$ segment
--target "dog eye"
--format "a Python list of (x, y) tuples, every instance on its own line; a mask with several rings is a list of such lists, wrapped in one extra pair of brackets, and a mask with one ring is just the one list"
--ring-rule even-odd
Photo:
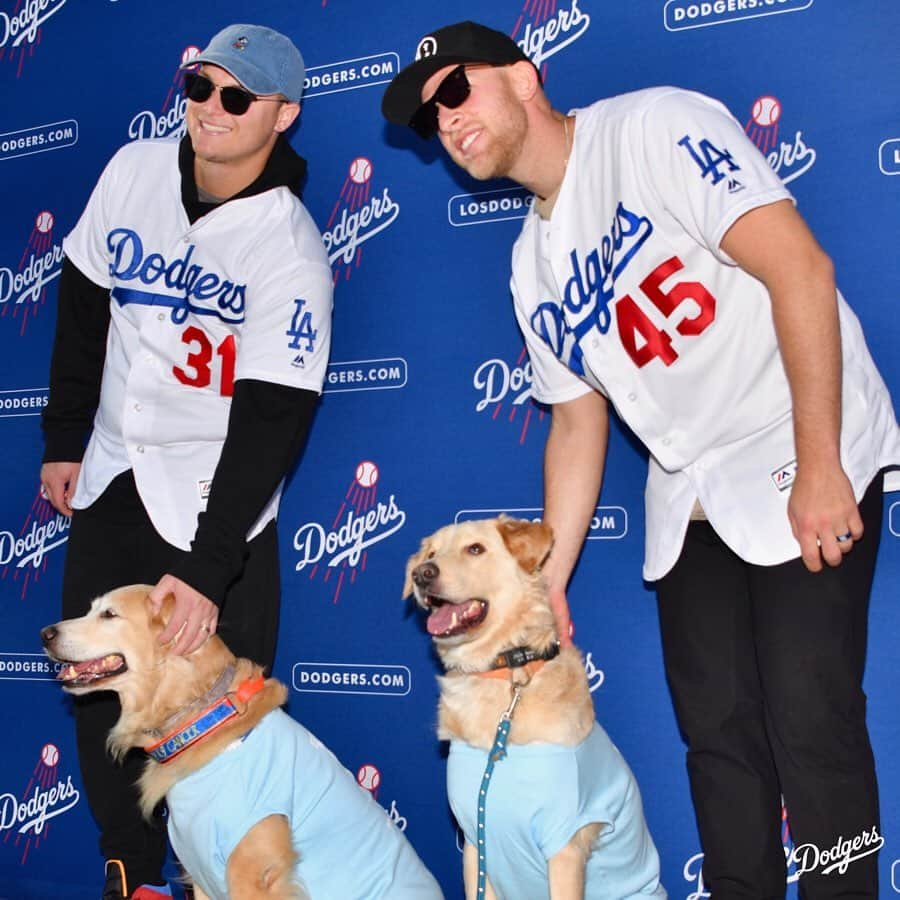
[(112, 608), (108, 608), (103, 610), (100, 614), (100, 618), (109, 619), (117, 618), (117, 613)]
[(427, 555), (425, 558), (428, 559), (432, 559), (435, 555), (435, 551), (431, 550)]
[(478, 543), (473, 543), (466, 548), (466, 552), (472, 555), (479, 555), (486, 552), (485, 548), (482, 544)]

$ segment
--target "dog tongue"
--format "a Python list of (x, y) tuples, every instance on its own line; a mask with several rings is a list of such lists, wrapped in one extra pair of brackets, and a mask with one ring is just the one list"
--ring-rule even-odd
[(482, 603), (478, 600), (472, 600), (462, 604), (446, 603), (434, 609), (426, 621), (426, 627), (429, 634), (439, 636), (464, 625), (467, 619), (480, 610)]

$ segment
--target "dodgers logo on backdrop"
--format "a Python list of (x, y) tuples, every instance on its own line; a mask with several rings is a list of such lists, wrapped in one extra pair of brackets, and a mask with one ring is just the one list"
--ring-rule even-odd
[(534, 202), (534, 194), (521, 187), (511, 187), (502, 189), (453, 195), (448, 202), (448, 222), (455, 227), (524, 219)]
[(532, 0), (524, 0), (524, 4), (510, 35), (543, 75), (546, 70), (542, 68), (546, 60), (562, 50), (584, 35), (591, 23), (590, 15), (579, 7), (579, 0), (550, 0), (546, 2), (536, 3)]
[[(622, 506), (598, 506), (594, 511), (586, 537), (586, 541), (609, 540), (621, 540), (628, 534), (628, 511)], [(458, 510), (454, 518), (454, 523), (496, 517), (502, 515), (508, 515), (514, 518), (535, 521), (540, 521), (543, 514), (542, 508), (512, 508), (498, 509), (470, 508)]]
[[(382, 780), (381, 772), (375, 765), (368, 763), (359, 767), (355, 778), (360, 787), (372, 794), (373, 798), (377, 801), (378, 797), (378, 789)], [(392, 800), (390, 807), (386, 812), (390, 822), (400, 829), (404, 833), (407, 827), (408, 821), (406, 817), (401, 815), (397, 807), (396, 800)]]
[(295, 691), (306, 693), (340, 693), (402, 697), (408, 695), (411, 689), (411, 672), (406, 665), (318, 662), (301, 661), (294, 664), (292, 671), (292, 685)]
[(38, 758), (24, 789), (18, 794), (11, 792), (0, 793), (0, 832), (4, 832), (4, 843), (13, 846), (20, 854), (19, 860), (22, 865), (26, 864), (31, 850), (39, 847), (48, 837), (50, 820), (71, 810), (80, 801), (80, 791), (73, 785), (71, 774), (65, 775), (60, 771), (60, 751), (54, 743), (45, 743), (39, 752)]
[(0, 161), (74, 146), (78, 141), (78, 121), (69, 119), (10, 132), (0, 133)]
[(0, 317), (15, 318), (19, 321), (19, 334), (24, 335), (29, 319), (37, 315), (45, 300), (47, 286), (60, 275), (64, 256), (61, 243), (54, 242), (53, 229), (56, 220), (50, 210), (41, 210), (36, 216), (35, 221), (15, 269), (11, 267), (0, 267)]
[(332, 393), (395, 389), (404, 388), (408, 379), (408, 370), (407, 361), (403, 358), (382, 358), (376, 359), (329, 363), (324, 382), (323, 393)]
[[(185, 132), (184, 118), (187, 105), (187, 100), (183, 93), (184, 79), (182, 70), (177, 68), (158, 113), (150, 108), (143, 110), (134, 115), (128, 125), (128, 139), (133, 140), (141, 140), (155, 138), (180, 138)], [(201, 53), (198, 47), (190, 45), (182, 51), (181, 65), (186, 65)]]
[(346, 279), (361, 263), (362, 245), (392, 224), (399, 214), (400, 206), (391, 198), (388, 187), (373, 194), (372, 181), (374, 170), (372, 161), (362, 155), (353, 159), (349, 166), (348, 173), (322, 235), (333, 271), (335, 285), (343, 268)]
[(503, 421), (516, 425), (519, 432), (519, 444), (523, 445), (535, 413), (539, 422), (543, 422), (546, 417), (546, 410), (531, 399), (532, 376), (531, 363), (524, 345), (515, 363), (511, 365), (501, 358), (488, 359), (477, 367), (473, 376), (473, 385), (479, 397), (474, 409), (478, 413), (490, 412), (491, 421)]
[(782, 105), (776, 96), (762, 95), (751, 104), (750, 116), (745, 125), (745, 132), (765, 156), (769, 165), (782, 180), (786, 184), (801, 176), (813, 166), (816, 160), (816, 151), (806, 143), (801, 130), (797, 129), (787, 141), (784, 134), (779, 135), (782, 111)]
[(15, 531), (0, 529), (0, 579), (21, 582), (21, 598), (25, 597), (32, 580), (37, 581), (47, 568), (49, 554), (67, 542), (70, 519), (58, 513), (38, 491), (22, 526)]
[(717, 25), (747, 19), (805, 10), (812, 6), (814, 0), (668, 0), (664, 7), (664, 22), (666, 30), (675, 31)]
[(305, 72), (303, 99), (350, 90), (375, 86), (389, 82), (400, 69), (398, 52), (386, 52), (378, 54), (310, 67)]
[(370, 460), (363, 460), (358, 465), (329, 528), (317, 522), (309, 522), (302, 525), (295, 532), (293, 546), (299, 555), (294, 569), (299, 572), (309, 569), (309, 578), (313, 579), (322, 569), (322, 580), (327, 583), (335, 576), (333, 602), (337, 603), (341, 591), (346, 582), (355, 583), (359, 574), (365, 571), (369, 549), (395, 534), (406, 522), (406, 512), (400, 508), (393, 492), (385, 502), (378, 499), (379, 467)]
[(16, 78), (21, 76), (25, 56), (33, 53), (34, 46), (39, 44), (44, 24), (65, 6), (67, 0), (27, 0), (23, 3), (19, 0), (12, 13), (0, 12), (0, 59), (4, 58), (16, 65)]
[(0, 651), (0, 680), (33, 681), (55, 681), (58, 673), (62, 667), (61, 663), (51, 661), (44, 653), (28, 653)]
[(879, 147), (879, 168), (882, 173), (886, 175), (900, 175), (900, 138), (894, 138), (883, 141)]

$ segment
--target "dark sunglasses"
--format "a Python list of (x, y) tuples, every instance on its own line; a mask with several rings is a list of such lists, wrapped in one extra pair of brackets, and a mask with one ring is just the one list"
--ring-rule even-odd
[(459, 107), (466, 101), (470, 94), (471, 86), (467, 78), (465, 65), (459, 65), (442, 80), (432, 97), (418, 108), (410, 120), (409, 125), (418, 135), (425, 139), (430, 139), (438, 132), (438, 103), (448, 109), (455, 109)]
[(245, 114), (254, 101), (288, 102), (280, 98), (262, 97), (255, 95), (241, 87), (232, 85), (226, 86), (215, 85), (209, 78), (199, 73), (187, 72), (184, 77), (185, 87), (185, 96), (192, 101), (199, 103), (204, 103), (211, 97), (214, 90), (219, 91), (222, 108), (229, 114), (239, 116)]

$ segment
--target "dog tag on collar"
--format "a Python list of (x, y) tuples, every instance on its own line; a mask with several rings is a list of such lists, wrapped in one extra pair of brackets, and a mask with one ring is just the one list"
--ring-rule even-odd
[(264, 686), (264, 677), (260, 675), (253, 679), (247, 679), (239, 685), (235, 693), (236, 698), (242, 702), (247, 703), (251, 697), (260, 692)]

